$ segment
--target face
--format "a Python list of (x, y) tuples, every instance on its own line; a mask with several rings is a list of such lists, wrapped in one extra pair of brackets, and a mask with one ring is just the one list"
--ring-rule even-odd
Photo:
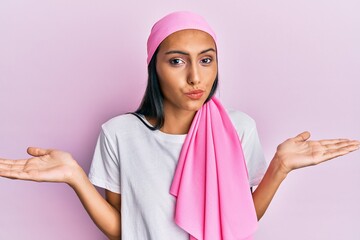
[(176, 111), (180, 110), (193, 111), (197, 111), (204, 103), (208, 97), (217, 74), (217, 69), (216, 46), (212, 37), (208, 34), (202, 31), (196, 30), (182, 30), (169, 35), (160, 45), (157, 55), (156, 68), (162, 93), (164, 97), (164, 111)]

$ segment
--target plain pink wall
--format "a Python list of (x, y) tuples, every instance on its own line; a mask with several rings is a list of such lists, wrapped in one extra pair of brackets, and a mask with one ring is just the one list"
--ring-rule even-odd
[[(205, 16), (216, 31), (219, 39), (220, 77), (221, 82), (219, 95), (225, 105), (246, 112), (256, 120), (266, 157), (270, 161), (278, 144), (304, 130), (311, 130), (314, 139), (343, 137), (360, 139), (360, 44), (360, 5), (358, 1), (222, 1), (216, 4), (207, 1), (136, 1), (22, 1), (0, 1), (0, 157), (23, 158), (27, 156), (25, 150), (28, 145), (62, 149), (71, 152), (87, 172), (101, 123), (112, 117), (135, 109), (141, 99), (146, 83), (146, 39), (154, 21), (169, 12), (176, 10), (192, 10)], [(257, 239), (297, 240), (310, 239), (323, 240), (360, 239), (359, 219), (360, 211), (360, 151), (330, 162), (291, 173), (280, 188), (268, 211), (260, 223)], [(0, 179), (0, 239), (18, 240), (22, 239), (53, 240), (67, 239), (90, 240), (106, 239), (89, 218), (72, 190), (64, 184), (22, 182)]]

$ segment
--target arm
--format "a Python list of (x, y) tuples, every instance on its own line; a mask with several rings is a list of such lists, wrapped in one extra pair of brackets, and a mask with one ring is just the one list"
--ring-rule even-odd
[(258, 220), (260, 220), (264, 214), (273, 198), (277, 190), (282, 182), (286, 177), (286, 175), (281, 173), (276, 165), (277, 160), (274, 158), (271, 162), (263, 178), (260, 183), (256, 189), (252, 194), (255, 207)]
[(28, 159), (16, 160), (0, 159), (0, 176), (14, 179), (18, 179), (42, 182), (61, 182), (66, 183), (73, 188), (88, 213), (94, 222), (106, 236), (112, 239), (120, 239), (121, 232), (120, 229), (120, 215), (119, 208), (114, 207), (113, 205), (117, 204), (112, 194), (107, 194), (109, 201), (108, 203), (90, 182), (83, 170), (72, 157), (69, 153), (56, 150), (48, 150), (36, 148), (28, 148), (28, 153), (34, 157)]
[[(108, 191), (106, 193), (106, 200), (102, 197), (93, 185), (92, 185), (84, 171), (80, 168), (77, 172), (76, 176), (70, 184), (68, 183), (74, 190), (82, 203), (84, 207), (93, 221), (102, 232), (111, 240), (119, 240), (121, 235), (121, 227), (120, 206), (121, 205), (116, 206), (118, 201), (120, 205), (120, 195), (121, 194), (112, 193)], [(118, 194), (118, 197), (114, 196)]]
[(119, 215), (119, 221), (116, 226), (119, 228), (119, 235), (112, 239), (117, 240), (121, 239), (121, 195), (116, 193), (114, 193), (108, 190), (105, 190), (106, 198), (107, 202), (109, 203), (118, 211)]
[(290, 171), (300, 168), (319, 164), (323, 162), (346, 154), (359, 149), (360, 142), (355, 140), (342, 139), (338, 139), (314, 141), (307, 141), (310, 137), (310, 132), (303, 132), (294, 138), (290, 138), (278, 146), (276, 153), (269, 166), (262, 180), (252, 195), (258, 220), (263, 216), (277, 190)]

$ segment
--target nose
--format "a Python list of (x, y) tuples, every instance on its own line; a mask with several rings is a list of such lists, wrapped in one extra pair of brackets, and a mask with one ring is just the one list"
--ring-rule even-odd
[(192, 85), (196, 85), (200, 83), (200, 77), (199, 66), (197, 66), (197, 64), (193, 62), (189, 67), (188, 72), (188, 76), (187, 80), (188, 84)]

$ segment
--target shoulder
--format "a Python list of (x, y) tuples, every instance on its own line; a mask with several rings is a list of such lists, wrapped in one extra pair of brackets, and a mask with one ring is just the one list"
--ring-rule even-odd
[(247, 114), (243, 112), (237, 110), (233, 110), (229, 109), (227, 111), (232, 122), (235, 128), (238, 133), (240, 138), (243, 138), (244, 135), (248, 135), (249, 134), (256, 129), (256, 123), (254, 119)]
[(131, 114), (123, 114), (116, 116), (108, 120), (102, 124), (102, 126), (108, 129), (115, 128), (121, 126), (128, 125), (134, 123), (135, 116)]
[(137, 132), (144, 128), (141, 128), (141, 124), (137, 117), (131, 114), (123, 114), (112, 118), (102, 124), (101, 129), (103, 133), (109, 137), (114, 138), (116, 138), (120, 132), (122, 136), (133, 135)]

